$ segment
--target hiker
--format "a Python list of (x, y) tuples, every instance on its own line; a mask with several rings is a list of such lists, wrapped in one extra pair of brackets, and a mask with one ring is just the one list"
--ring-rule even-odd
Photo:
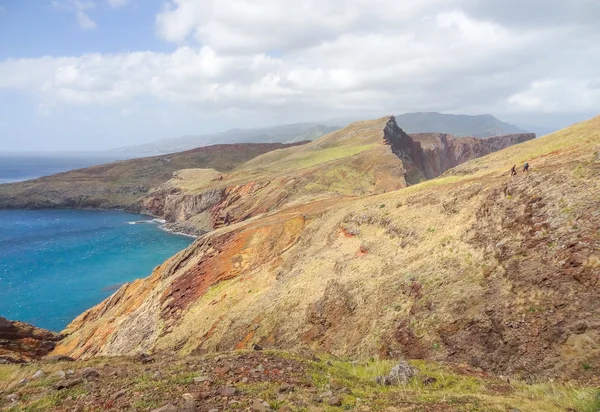
[(515, 176), (517, 175), (516, 166), (517, 165), (513, 165), (512, 169), (511, 170), (511, 176)]
[(529, 164), (527, 163), (524, 164), (523, 172), (528, 172), (529, 170)]

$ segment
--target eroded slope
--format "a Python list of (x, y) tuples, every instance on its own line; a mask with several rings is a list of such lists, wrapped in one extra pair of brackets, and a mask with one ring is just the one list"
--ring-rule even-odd
[(398, 127), (394, 117), (389, 116), (377, 120), (357, 122), (306, 145), (274, 151), (255, 158), (229, 173), (222, 174), (209, 170), (184, 170), (142, 200), (142, 210), (164, 218), (180, 230), (197, 233), (202, 233), (291, 205), (303, 204), (324, 198), (373, 195), (396, 190), (437, 176), (454, 166), (503, 148), (535, 138), (533, 134), (501, 136), (487, 139), (467, 138), (456, 139), (450, 135), (436, 134), (409, 136)]
[[(151, 277), (126, 286), (108, 300), (77, 318), (65, 332), (69, 335), (54, 352), (79, 357), (131, 354), (151, 350), (175, 350), (185, 355), (253, 346), (282, 348), (309, 347), (339, 355), (420, 358), (470, 363), (496, 373), (593, 379), (600, 371), (599, 245), (600, 141), (599, 118), (567, 130), (493, 155), (464, 168), (490, 165), (490, 169), (470, 175), (446, 177), (402, 190), (365, 198), (335, 197), (287, 207), (223, 227), (208, 234), (155, 270)], [(498, 158), (510, 163), (526, 153), (533, 172), (510, 179)]]

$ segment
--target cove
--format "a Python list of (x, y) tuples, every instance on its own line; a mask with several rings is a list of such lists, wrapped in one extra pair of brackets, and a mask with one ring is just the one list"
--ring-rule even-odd
[(154, 268), (176, 253), (187, 247), (194, 239), (164, 231), (149, 217), (120, 211), (44, 210), (0, 210), (0, 315), (9, 319), (22, 321), (55, 331), (61, 331), (74, 318), (111, 295), (123, 283), (149, 276)]

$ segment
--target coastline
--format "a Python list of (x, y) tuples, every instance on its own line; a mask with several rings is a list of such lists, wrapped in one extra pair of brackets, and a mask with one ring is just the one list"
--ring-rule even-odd
[[(122, 208), (30, 208), (26, 209), (8, 208), (2, 208), (0, 211), (13, 212), (17, 212), (21, 211), (25, 212), (34, 211), (42, 212), (46, 211), (50, 212), (55, 211), (76, 212), (80, 211), (85, 212), (117, 212), (130, 213), (129, 219), (125, 218), (121, 220), (123, 225), (150, 224), (158, 229), (163, 232), (183, 237), (190, 238), (190, 241), (186, 242), (186, 246), (183, 246), (161, 260), (159, 264), (161, 264), (172, 256), (184, 250), (198, 238), (198, 235), (186, 231), (184, 227), (169, 227), (169, 223), (163, 219), (155, 217), (147, 213), (142, 213)], [(10, 310), (6, 313), (0, 313), (0, 316), (8, 316), (16, 322), (25, 322), (37, 328), (52, 331), (59, 334), (64, 328), (59, 328), (39, 325), (39, 323), (13, 313), (11, 317)], [(123, 283), (116, 281), (119, 283), (113, 283), (98, 289), (104, 292), (110, 291), (112, 296), (116, 292), (127, 282)], [(83, 313), (96, 305), (98, 303), (93, 303), (77, 314), (72, 319), (68, 320), (69, 323)], [(149, 276), (151, 272), (140, 273), (139, 278), (143, 278)], [(88, 220), (84, 215), (83, 219)], [(89, 218), (93, 219), (91, 215)]]

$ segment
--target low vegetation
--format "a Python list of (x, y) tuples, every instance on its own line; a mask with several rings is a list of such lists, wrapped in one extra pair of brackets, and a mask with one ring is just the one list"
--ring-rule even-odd
[[(372, 360), (356, 361), (303, 351), (299, 352), (266, 351), (262, 352), (237, 351), (204, 357), (192, 356), (178, 358), (163, 354), (152, 357), (118, 358), (100, 358), (83, 362), (36, 363), (25, 367), (0, 364), (0, 409), (10, 411), (76, 411), (124, 410), (149, 411), (170, 404), (180, 408), (193, 407), (206, 412), (214, 408), (225, 411), (247, 410), (308, 411), (376, 410), (479, 411), (513, 411), (544, 412), (561, 411), (596, 412), (600, 406), (600, 391), (596, 388), (566, 383), (530, 383), (493, 377), (474, 367), (421, 361), (410, 362), (419, 372), (404, 384), (384, 386), (376, 382), (377, 377), (387, 375), (397, 362)], [(37, 371), (43, 371), (43, 377), (33, 378)], [(69, 388), (56, 389), (68, 382)]]

